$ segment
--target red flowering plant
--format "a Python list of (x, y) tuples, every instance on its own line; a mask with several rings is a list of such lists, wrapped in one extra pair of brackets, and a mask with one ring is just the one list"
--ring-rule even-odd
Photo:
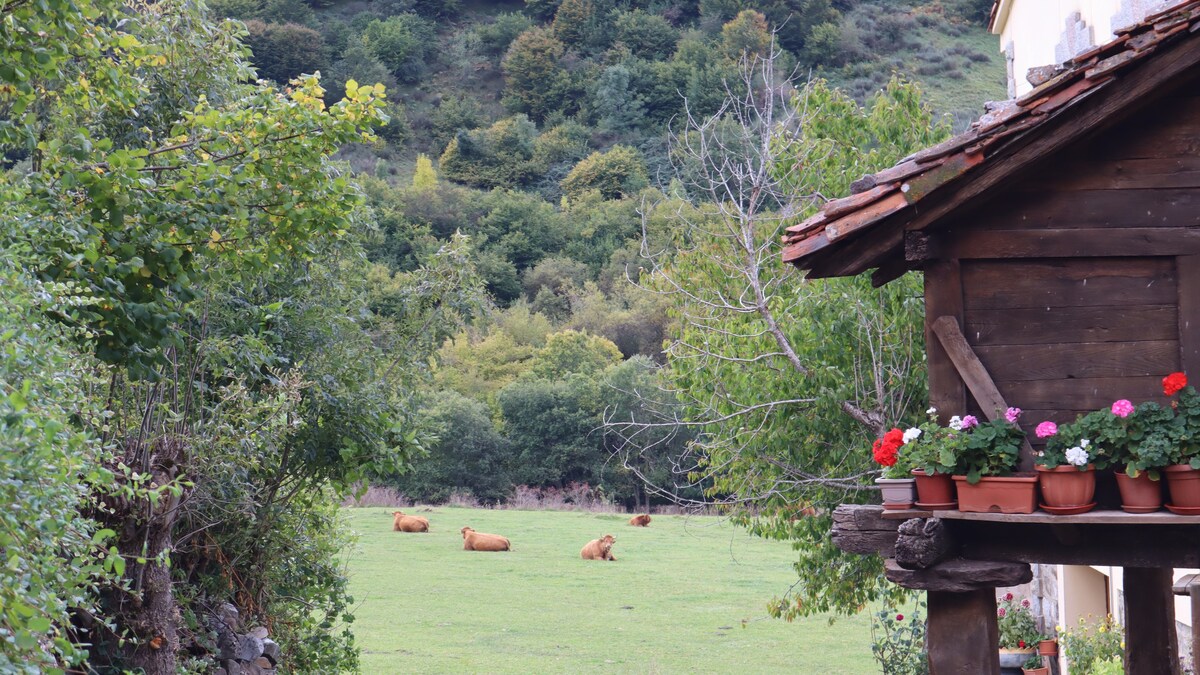
[(876, 439), (872, 447), (872, 454), (875, 461), (883, 467), (883, 477), (895, 479), (909, 477), (909, 471), (912, 467), (911, 460), (904, 450), (905, 442), (905, 432), (898, 428), (893, 428), (887, 432), (880, 438)]
[(1171, 459), (1173, 464), (1188, 464), (1194, 469), (1200, 469), (1200, 395), (1194, 387), (1188, 384), (1187, 376), (1181, 372), (1175, 372), (1165, 377), (1162, 382), (1164, 395), (1172, 398), (1170, 405), (1174, 412), (1174, 422), (1177, 444), (1177, 455)]
[(999, 647), (1003, 649), (1016, 649), (1020, 650), (1035, 649), (1039, 641), (1045, 638), (1038, 632), (1035, 619), (1032, 613), (1031, 602), (1027, 599), (1017, 600), (1010, 591), (1003, 596), (998, 604), (997, 615), (997, 620), (999, 631)]

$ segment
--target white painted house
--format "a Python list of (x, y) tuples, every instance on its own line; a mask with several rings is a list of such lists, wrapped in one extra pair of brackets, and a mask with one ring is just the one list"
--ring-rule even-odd
[(991, 30), (1000, 36), (1001, 51), (1005, 54), (1008, 67), (1008, 92), (1010, 97), (1020, 96), (1034, 88), (1025, 76), (1031, 68), (1062, 63), (1093, 46), (1107, 43), (1115, 38), (1117, 30), (1139, 22), (1151, 14), (1180, 3), (1176, 0), (998, 0), (992, 11)]

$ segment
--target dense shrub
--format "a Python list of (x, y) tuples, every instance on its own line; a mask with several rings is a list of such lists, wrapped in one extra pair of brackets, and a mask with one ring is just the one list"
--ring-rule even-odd
[(631, 147), (618, 145), (605, 152), (595, 152), (577, 164), (562, 182), (563, 191), (570, 198), (575, 199), (590, 191), (598, 191), (603, 198), (612, 199), (633, 194), (648, 186), (648, 178), (644, 162), (639, 152)]
[(522, 113), (512, 117), (499, 120), (488, 128), (473, 131), (461, 130), (455, 134), (440, 158), (440, 166), (446, 178), (461, 183), (479, 188), (516, 187), (525, 185), (537, 174), (537, 167), (533, 161), (534, 153), (534, 143), (537, 133), (535, 125)]
[(497, 15), (492, 23), (479, 25), (475, 31), (481, 47), (485, 52), (495, 55), (502, 54), (507, 50), (515, 38), (530, 27), (532, 23), (528, 17), (515, 13), (504, 12)]
[(546, 29), (535, 27), (519, 35), (510, 46), (501, 65), (507, 82), (504, 105), (511, 111), (526, 113), (533, 120), (539, 122), (552, 112), (569, 106), (564, 99), (571, 87), (570, 77), (560, 61), (565, 52), (565, 46)]
[(363, 31), (363, 39), (369, 51), (397, 77), (402, 80), (414, 80), (423, 72), (425, 55), (433, 48), (433, 27), (428, 21), (414, 14), (402, 14), (381, 20), (377, 19), (370, 22)]
[[(0, 671), (8, 673), (41, 673), (55, 668), (57, 659), (74, 664), (83, 656), (70, 638), (89, 643), (95, 635), (70, 633), (69, 613), (74, 609), (89, 610), (94, 602), (94, 585), (102, 574), (101, 548), (92, 545), (94, 524), (78, 512), (86, 501), (87, 485), (108, 483), (98, 466), (99, 444), (78, 430), (77, 421), (98, 419), (99, 405), (87, 396), (91, 360), (71, 348), (61, 329), (45, 321), (42, 311), (52, 311), (72, 293), (65, 286), (37, 284), (19, 273), (11, 255), (0, 250), (0, 448), (0, 547), (6, 559), (0, 571)], [(98, 543), (108, 539), (103, 533), (96, 533)], [(110, 569), (118, 562), (111, 559), (103, 567)]]
[(259, 76), (284, 84), (303, 73), (313, 73), (328, 67), (327, 54), (322, 35), (315, 30), (293, 23), (275, 24), (252, 20), (246, 22), (247, 38)]

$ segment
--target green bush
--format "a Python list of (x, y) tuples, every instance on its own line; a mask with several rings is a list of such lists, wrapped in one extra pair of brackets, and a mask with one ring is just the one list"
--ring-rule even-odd
[(906, 616), (894, 607), (885, 607), (872, 615), (872, 653), (885, 675), (926, 675), (929, 671), (928, 661), (925, 646), (925, 623), (919, 612), (925, 603), (921, 603)]
[(92, 544), (105, 540), (104, 532), (93, 535), (94, 524), (78, 512), (87, 500), (87, 483), (106, 483), (97, 464), (100, 454), (98, 442), (77, 430), (79, 419), (98, 420), (98, 405), (87, 397), (87, 386), (94, 384), (88, 371), (92, 361), (72, 348), (61, 327), (45, 321), (42, 311), (51, 311), (73, 293), (59, 284), (38, 284), (20, 274), (12, 257), (0, 251), (0, 449), (0, 547), (6, 560), (0, 572), (0, 673), (41, 673), (63, 664), (77, 664), (84, 655), (72, 641), (90, 642), (95, 636), (70, 632), (69, 612), (76, 609), (92, 610), (96, 583), (105, 569), (125, 568), (122, 558), (109, 556), (104, 568), (96, 555), (104, 550)]
[(253, 54), (253, 61), (260, 77), (284, 84), (302, 74), (310, 74), (328, 67), (326, 51), (322, 35), (314, 30), (294, 23), (274, 24), (251, 19), (245, 23), (248, 33), (246, 41)]
[(369, 51), (399, 79), (407, 81), (414, 80), (423, 72), (425, 57), (433, 47), (434, 36), (433, 27), (428, 21), (415, 14), (401, 14), (381, 20), (377, 19), (368, 23), (363, 32), (363, 39)]
[(595, 152), (577, 164), (562, 182), (563, 192), (571, 199), (577, 199), (587, 192), (595, 190), (607, 199), (615, 199), (625, 195), (632, 195), (648, 186), (648, 178), (644, 162), (639, 152), (632, 147), (617, 145), (605, 153)]
[(1103, 619), (1092, 623), (1081, 617), (1076, 627), (1071, 629), (1056, 627), (1063, 654), (1069, 662), (1071, 675), (1098, 675), (1109, 672), (1108, 662), (1122, 663), (1124, 652), (1124, 628), (1113, 621), (1110, 615)]

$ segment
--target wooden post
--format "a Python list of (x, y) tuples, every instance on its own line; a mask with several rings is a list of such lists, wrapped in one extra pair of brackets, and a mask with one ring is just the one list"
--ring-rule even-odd
[(1123, 567), (1126, 641), (1125, 660), (1127, 675), (1180, 675), (1172, 586), (1172, 569), (1166, 568)]
[(931, 675), (999, 675), (998, 630), (994, 587), (964, 592), (927, 591), (928, 616), (927, 645)]

